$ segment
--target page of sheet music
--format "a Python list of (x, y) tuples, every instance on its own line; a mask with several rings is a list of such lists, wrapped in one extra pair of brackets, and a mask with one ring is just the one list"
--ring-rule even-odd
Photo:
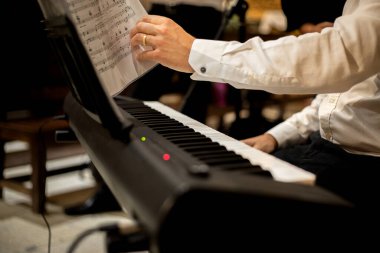
[(135, 0), (65, 0), (67, 4), (66, 8), (70, 17), (76, 26), (83, 43), (89, 54), (93, 64), (102, 83), (110, 95), (116, 95), (126, 88), (129, 84), (154, 67), (155, 63), (140, 62), (136, 61), (131, 48), (129, 34), (131, 29), (141, 17), (148, 14), (139, 1)]

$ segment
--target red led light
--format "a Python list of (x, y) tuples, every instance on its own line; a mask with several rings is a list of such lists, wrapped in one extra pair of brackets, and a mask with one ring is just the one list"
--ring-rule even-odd
[(163, 156), (163, 160), (167, 161), (170, 160), (170, 155), (168, 154), (164, 154)]

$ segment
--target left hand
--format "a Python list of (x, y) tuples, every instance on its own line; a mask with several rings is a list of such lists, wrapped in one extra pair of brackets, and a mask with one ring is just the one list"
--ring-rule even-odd
[(329, 22), (322, 22), (317, 24), (307, 23), (303, 24), (299, 29), (302, 34), (314, 32), (321, 32), (324, 28), (328, 27), (332, 27), (333, 25), (333, 23)]
[(195, 39), (194, 37), (189, 34), (180, 26), (172, 20), (166, 17), (153, 15), (147, 15), (141, 19), (131, 31), (130, 35), (131, 39), (131, 47), (138, 47), (143, 44), (145, 35), (146, 46), (152, 47), (152, 50), (139, 51), (136, 56), (139, 61), (154, 61), (172, 69), (182, 72), (193, 73), (194, 71), (188, 62), (189, 57), (192, 45)]
[(264, 133), (264, 134), (257, 136), (249, 138), (242, 140), (241, 141), (246, 144), (257, 149), (267, 153), (270, 153), (277, 149), (278, 145), (277, 141), (272, 135), (268, 133)]

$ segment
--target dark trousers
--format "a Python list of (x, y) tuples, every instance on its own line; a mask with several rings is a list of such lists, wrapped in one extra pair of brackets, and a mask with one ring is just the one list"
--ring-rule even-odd
[(297, 166), (313, 173), (317, 175), (316, 184), (336, 193), (354, 204), (361, 209), (372, 211), (377, 209), (378, 204), (377, 202), (380, 197), (380, 157), (376, 157), (363, 155), (357, 155), (346, 152), (340, 147), (322, 138), (318, 132), (311, 135), (309, 142), (307, 143), (276, 151), (272, 154), (281, 159), (289, 162)]

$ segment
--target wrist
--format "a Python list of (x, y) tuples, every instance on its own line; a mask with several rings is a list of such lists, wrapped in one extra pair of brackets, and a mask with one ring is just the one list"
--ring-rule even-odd
[(265, 135), (268, 141), (269, 143), (270, 141), (272, 148), (273, 146), (273, 150), (276, 150), (278, 147), (278, 143), (274, 136), (269, 133), (265, 133), (264, 135)]

